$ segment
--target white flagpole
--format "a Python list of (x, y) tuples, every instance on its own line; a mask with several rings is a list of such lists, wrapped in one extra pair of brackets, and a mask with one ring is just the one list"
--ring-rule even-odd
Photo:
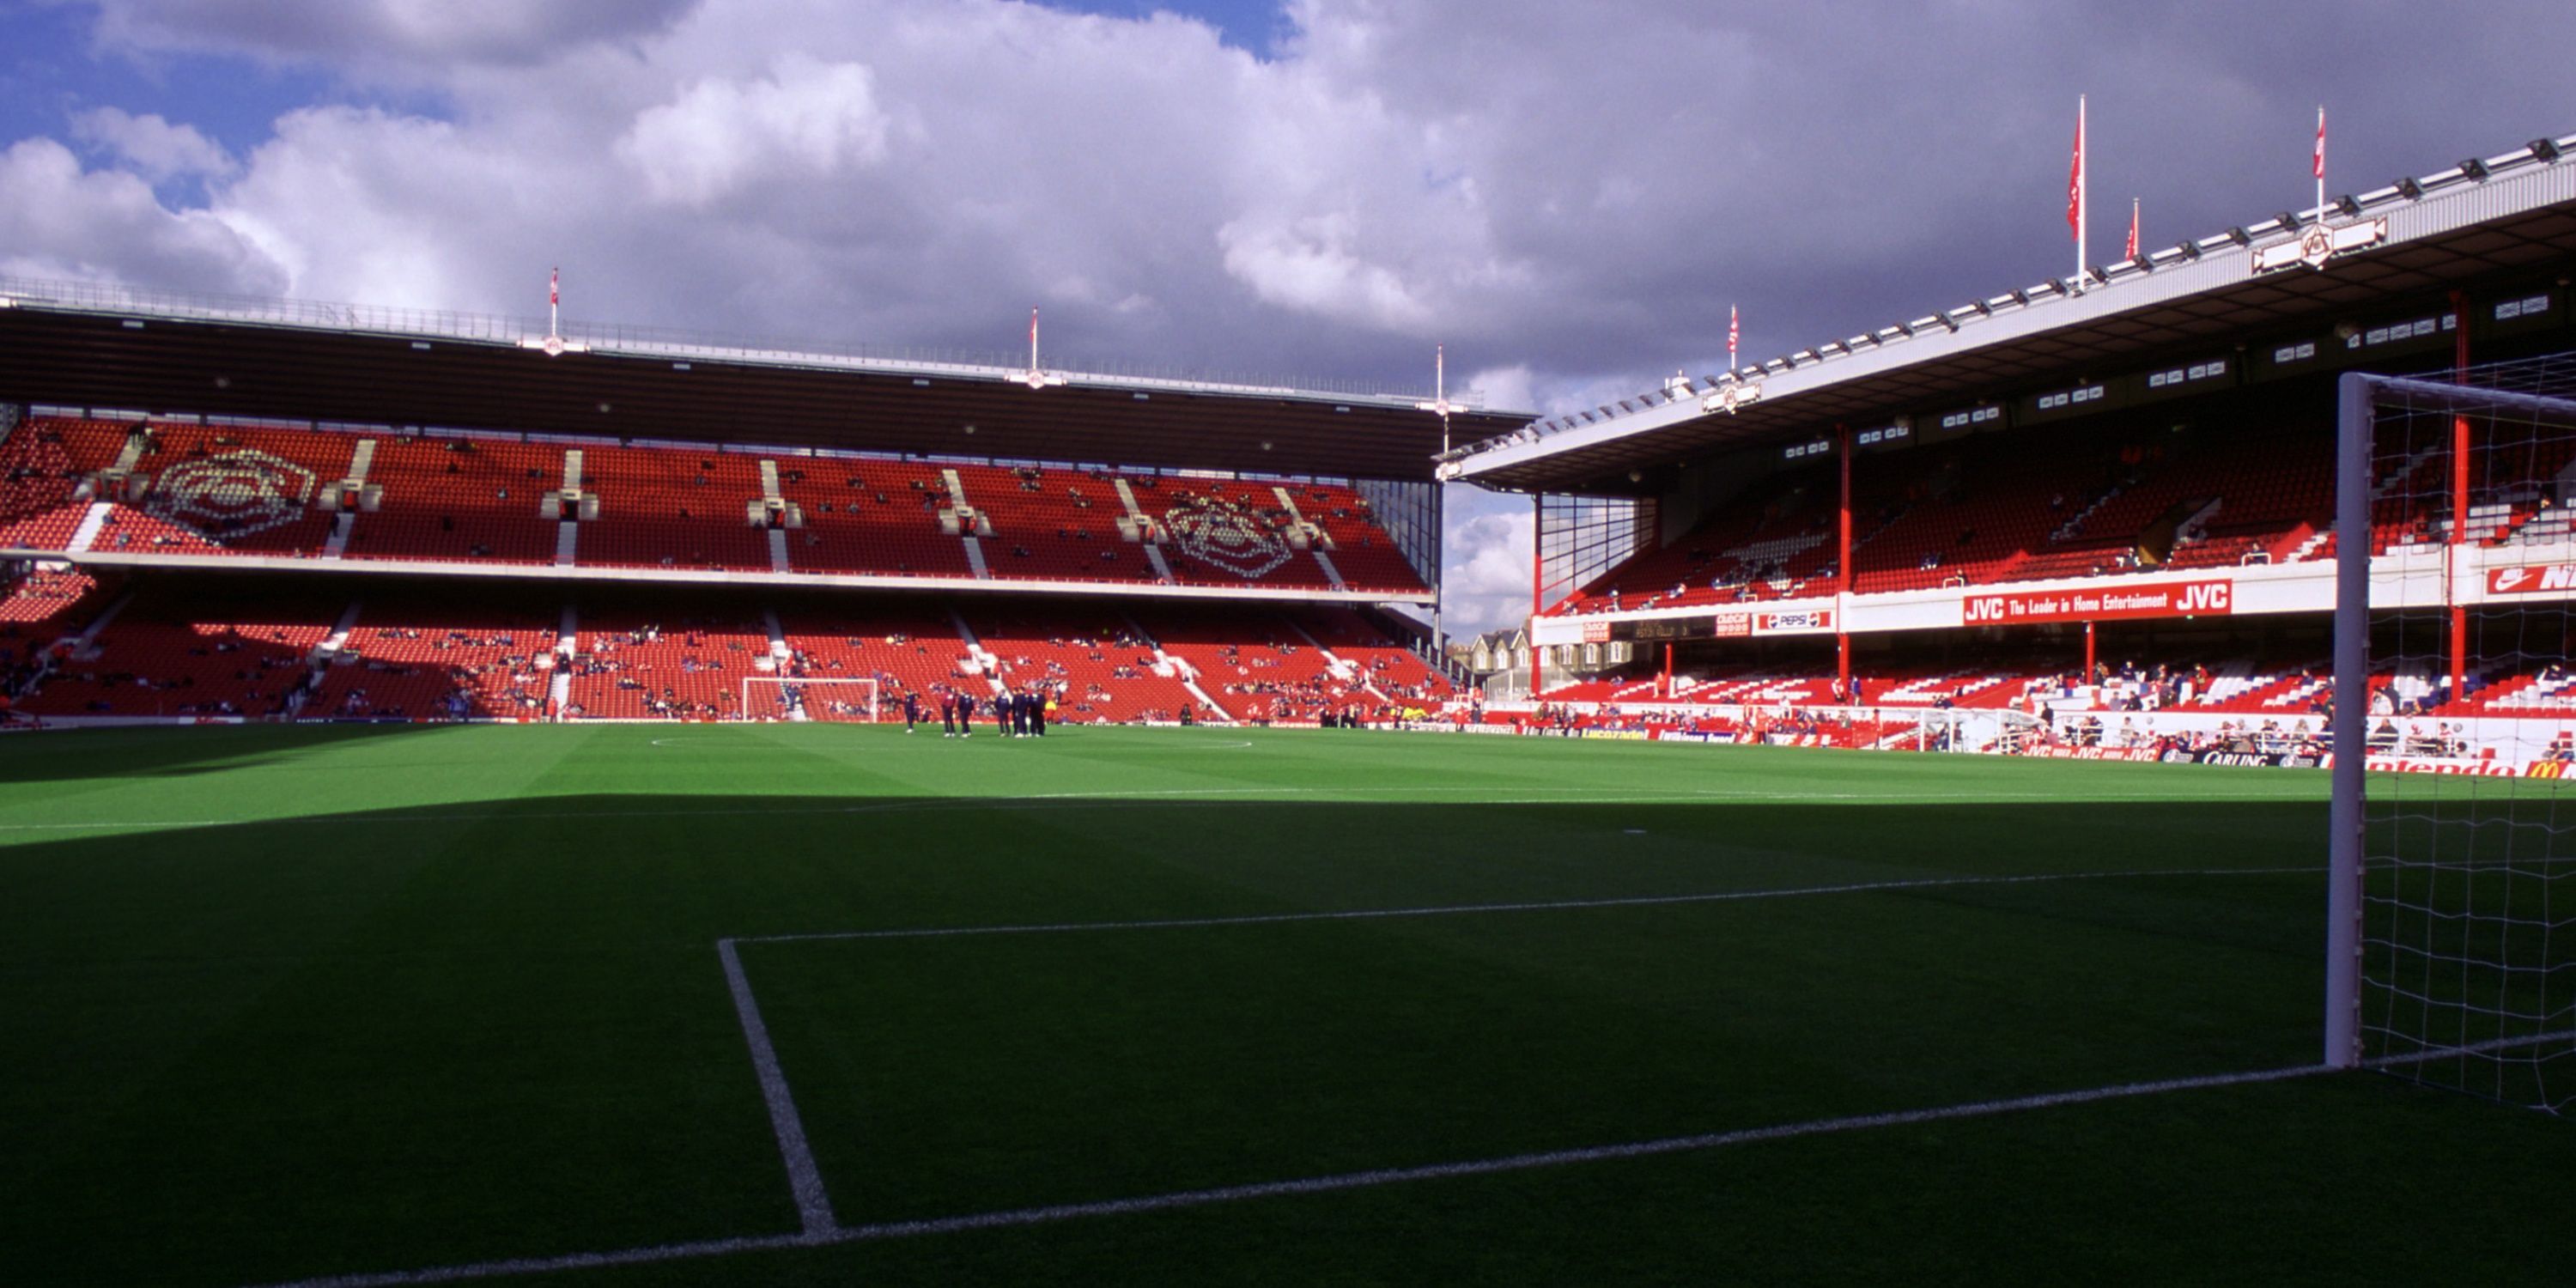
[(2326, 126), (2325, 109), (2322, 103), (2318, 109), (2313, 171), (2315, 178), (2315, 187), (2317, 218), (2320, 225), (2325, 221), (2324, 180), (2325, 133)]
[(1445, 395), (1445, 343), (1435, 345), (1435, 402), (1441, 422), (1442, 432), (1442, 452), (1444, 456), (1450, 451), (1450, 423), (1449, 414), (1450, 406)]
[(2086, 284), (2089, 192), (2088, 159), (2086, 155), (2086, 97), (2079, 94), (2079, 117), (2076, 151), (2077, 226), (2076, 233), (2076, 287), (2080, 292)]

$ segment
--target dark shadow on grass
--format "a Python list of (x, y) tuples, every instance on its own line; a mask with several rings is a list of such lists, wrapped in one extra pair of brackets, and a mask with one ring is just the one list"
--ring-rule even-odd
[[(1940, 804), (1835, 801), (1486, 804), (1454, 797), (1546, 789), (1424, 787), (1438, 802), (1146, 797), (901, 797), (573, 794), (41, 840), (0, 850), (0, 1245), (26, 1280), (226, 1284), (786, 1231), (796, 1220), (712, 943), (723, 936), (1261, 918), (1252, 924), (746, 947), (845, 1220), (1118, 1195), (1359, 1166), (1407, 1164), (1641, 1135), (1952, 1101), (2122, 1077), (2219, 1072), (2309, 1058), (2322, 947), (2323, 802), (2196, 800), (2194, 787), (2240, 771), (2149, 768), (2135, 783), (2171, 799), (2097, 801), (2070, 778), (2067, 800)], [(48, 782), (204, 775), (403, 736), (433, 743), (439, 726), (81, 732), (0, 740), (0, 776)], [(1629, 1278), (1695, 1279), (1748, 1228), (1795, 1227), (1813, 1207), (1846, 1244), (1879, 1249), (1844, 1218), (1892, 1192), (1867, 1143), (1801, 1196), (1729, 1195), (1726, 1227), (1666, 1195), (1657, 1258)], [(2241, 1168), (2229, 1133), (2178, 1111), (2147, 1134), (2184, 1175)], [(1586, 908), (1284, 921), (1343, 911), (1569, 904)], [(1819, 782), (1939, 761), (1817, 756)], [(2250, 1203), (2230, 1228), (2252, 1246), (2283, 1238)], [(1322, 1252), (1274, 1265), (1278, 1282), (1330, 1277)], [(104, 813), (153, 809), (150, 789), (90, 794)], [(944, 1127), (1011, 1125), (992, 1142), (953, 1144)], [(1686, 903), (1704, 896), (1852, 888), (1843, 894)], [(1512, 1226), (1547, 1233), (1563, 1209), (1538, 1202)], [(1035, 1138), (1063, 1168), (1004, 1153)], [(1119, 1159), (1111, 1135), (1163, 1145)], [(1710, 752), (1710, 784), (1743, 759)]]
[[(712, 946), (719, 937), (946, 927), (1216, 919), (1508, 904), (1595, 904), (1568, 916), (1503, 911), (1279, 924), (1250, 936), (1217, 928), (934, 940), (936, 953), (752, 948), (751, 969), (775, 999), (786, 1060), (815, 1090), (826, 1167), (856, 1196), (867, 1116), (828, 1098), (854, 1093), (883, 1039), (836, 1030), (838, 998), (909, 987), (921, 998), (902, 1040), (932, 1046), (986, 1000), (1026, 1004), (1026, 980), (1057, 981), (1087, 1015), (1125, 995), (1194, 1024), (1303, 1016), (1302, 1076), (1263, 1089), (1265, 1121), (1297, 1126), (1309, 1088), (1384, 1099), (1371, 1111), (1401, 1124), (1467, 1067), (1486, 1073), (1419, 1141), (1264, 1141), (1239, 1180), (1358, 1162), (1404, 1163), (1522, 1148), (1519, 1135), (1477, 1136), (1478, 1122), (1551, 1122), (1579, 1143), (1629, 1128), (1513, 1103), (1519, 1063), (1543, 1083), (1568, 1066), (1541, 1038), (1566, 1016), (1588, 1016), (1584, 1047), (1660, 1060), (1662, 1011), (1642, 1010), (1616, 973), (1641, 971), (1670, 1007), (1675, 971), (1724, 999), (1749, 978), (1694, 955), (1743, 952), (1766, 965), (1768, 1048), (1786, 1047), (1805, 1016), (1921, 988), (1973, 1001), (1990, 979), (1854, 974), (1832, 1006), (1796, 999), (1889, 945), (1988, 962), (2093, 935), (2252, 975), (2181, 983), (2138, 969), (2099, 1003), (2132, 1022), (2215, 985), (2266, 997), (2313, 969), (2319, 903), (2308, 875), (2003, 881), (1994, 878), (2321, 865), (2322, 806), (2314, 803), (1909, 805), (1345, 803), (1310, 798), (951, 799), (587, 794), (48, 839), (0, 848), (0, 1130), (0, 1243), (31, 1281), (231, 1283), (792, 1230), (795, 1218)], [(50, 779), (193, 774), (434, 729), (236, 730), (220, 741), (82, 733), (9, 744), (5, 753)], [(1070, 1199), (1196, 1182), (1205, 1141), (1112, 1172), (1071, 1174)], [(1125, 1068), (1120, 1046), (1073, 1034), (972, 1068)], [(1747, 902), (1714, 938), (1680, 898), (1845, 886), (1874, 893)], [(2170, 1053), (2176, 1067), (2238, 1063), (2305, 1043), (2256, 1033), (2248, 1049)], [(1391, 1032), (1431, 1045), (1354, 1082), (1332, 1053), (1383, 1062)], [(1230, 1120), (1161, 1123), (1151, 1087), (1139, 1129), (1240, 1135)], [(1638, 1131), (1706, 1127), (1695, 1089)], [(1152, 969), (1131, 983), (1081, 977), (1107, 959)], [(2053, 1014), (2079, 981), (2104, 988), (2097, 971), (2041, 986)], [(958, 1206), (980, 1202), (969, 1166), (944, 1178)], [(2011, 1064), (2016, 1023), (1976, 1039)], [(2311, 1008), (2299, 983), (2284, 1024), (2303, 1025)], [(1134, 1058), (1171, 1069), (1159, 1035)], [(154, 1237), (130, 1238), (135, 1211), (153, 1212)], [(1858, 1092), (1825, 1107), (1889, 1107)], [(1454, 986), (1468, 1006), (1422, 1005)]]
[(260, 723), (218, 726), (61, 726), (15, 731), (0, 739), (0, 781), (63, 781), (204, 774), (325, 754), (332, 748), (402, 737), (427, 738), (463, 727), (437, 724), (316, 722), (290, 725)]

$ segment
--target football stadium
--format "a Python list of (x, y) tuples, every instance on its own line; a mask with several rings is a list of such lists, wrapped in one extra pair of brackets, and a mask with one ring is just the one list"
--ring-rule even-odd
[[(1225, 1283), (2541, 1279), (2576, 1252), (2561, 1216), (2576, 1094), (2576, 623), (2576, 135), (2547, 138), (1811, 347), (1548, 416), (1428, 389), (1050, 362), (1033, 313), (1026, 360), (24, 277), (0, 278), (0, 1125), (0, 1280), (33, 1284)], [(1520, 499), (1538, 533), (1526, 622), (1470, 645), (1441, 630), (1443, 507), (1459, 487)]]

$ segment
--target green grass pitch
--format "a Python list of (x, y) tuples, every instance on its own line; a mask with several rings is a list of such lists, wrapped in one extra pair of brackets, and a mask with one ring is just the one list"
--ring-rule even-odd
[[(2315, 1063), (2319, 1048), (2326, 781), (2300, 772), (1321, 731), (1058, 729), (1042, 742), (805, 726), (160, 729), (0, 739), (0, 1284), (238, 1285), (745, 1239), (750, 1250), (534, 1276), (545, 1285), (1039, 1283), (1212, 1284), (2526, 1280), (2563, 1270), (2576, 1246), (2563, 1210), (2576, 1140), (2564, 1121), (2366, 1074), (2305, 1077), (1480, 1174), (789, 1248), (800, 1215), (715, 944), (734, 938), (835, 1215), (850, 1228), (1413, 1168)], [(1003, 933), (773, 940), (767, 936), (995, 927)], [(1557, 905), (1345, 919), (1306, 913)]]

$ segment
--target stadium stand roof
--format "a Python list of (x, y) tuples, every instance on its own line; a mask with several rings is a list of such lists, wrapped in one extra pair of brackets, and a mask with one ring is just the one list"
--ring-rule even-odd
[[(1440, 420), (1417, 405), (1429, 396), (1366, 386), (1214, 379), (1157, 370), (1047, 371), (1063, 383), (1031, 389), (1026, 364), (1001, 355), (774, 345), (613, 326), (566, 324), (559, 357), (538, 348), (547, 328), (515, 318), (239, 297), (184, 296), (107, 285), (0, 278), (0, 400), (149, 412), (878, 451), (981, 458), (1427, 481), (1443, 442)], [(1453, 417), (1452, 442), (1519, 428), (1531, 415), (1475, 407)]]
[[(1629, 400), (1627, 407), (1553, 418), (1451, 453), (1443, 475), (1506, 490), (1614, 493), (1634, 490), (1626, 474), (1842, 423), (1862, 430), (1866, 422), (1958, 400), (2002, 395), (2046, 377), (2148, 361), (2157, 355), (2320, 317), (2566, 260), (2576, 253), (2576, 140), (2571, 134), (2327, 203), (2324, 211), (2291, 212), (2089, 272), (2081, 290), (2070, 276)], [(2321, 272), (2300, 264), (2297, 250), (2320, 226), (2327, 228), (2385, 225), (2384, 237), (2334, 255)], [(1740, 394), (1733, 412), (1716, 405), (1730, 385)]]

